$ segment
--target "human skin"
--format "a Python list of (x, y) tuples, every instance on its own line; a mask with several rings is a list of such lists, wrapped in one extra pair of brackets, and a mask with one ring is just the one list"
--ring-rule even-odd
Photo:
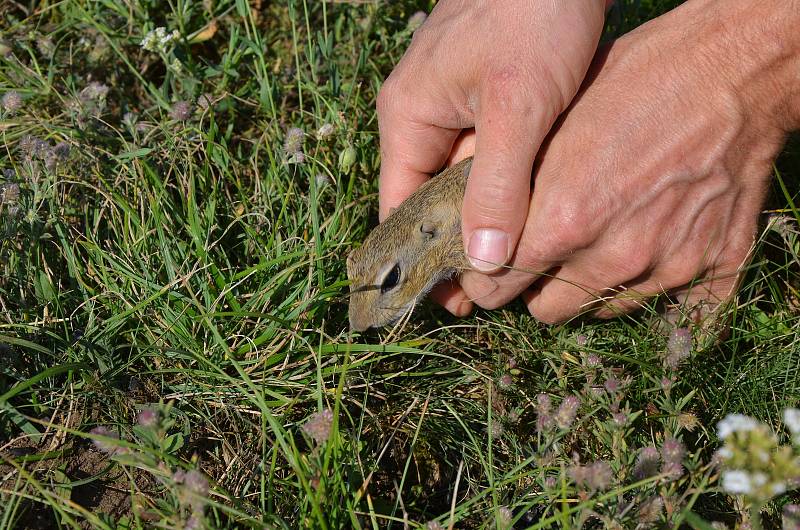
[(378, 114), (381, 142), (380, 220), (444, 164), (463, 128), (476, 129), (475, 158), (465, 197), (462, 228), (465, 247), (474, 267), (485, 272), (498, 269), (510, 259), (527, 216), (532, 165), (539, 146), (559, 115), (565, 110), (578, 90), (594, 54), (603, 25), (606, 0), (584, 0), (577, 2), (558, 2), (538, 0), (442, 0), (415, 34), (407, 51), (384, 84), (378, 98)]
[[(772, 165), (788, 133), (800, 126), (800, 43), (796, 30), (800, 21), (800, 2), (772, 0), (691, 0), (600, 50), (576, 98), (537, 153), (535, 186), (516, 250), (507, 268), (490, 275), (468, 270), (461, 278), (461, 288), (454, 284), (439, 289), (434, 297), (457, 316), (469, 313), (473, 301), (485, 308), (499, 307), (521, 293), (531, 313), (543, 322), (560, 322), (590, 310), (603, 318), (636, 309), (645, 298), (665, 292), (690, 305), (704, 300), (712, 305), (730, 297), (749, 254)], [(381, 191), (389, 202), (401, 199), (407, 183), (401, 174), (382, 169)], [(451, 159), (481, 153), (480, 129), (477, 138), (470, 132), (462, 133), (449, 152)], [(527, 189), (520, 185), (516, 193), (527, 196)], [(470, 204), (465, 198), (465, 227)], [(484, 178), (473, 169), (471, 180)], [(543, 271), (547, 276), (533, 284)], [(503, 121), (502, 112), (492, 119)]]

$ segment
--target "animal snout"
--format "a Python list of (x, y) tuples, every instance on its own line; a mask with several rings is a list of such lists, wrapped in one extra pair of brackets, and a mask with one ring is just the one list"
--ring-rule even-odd
[(367, 317), (366, 319), (366, 315), (360, 315), (356, 312), (351, 310), (349, 312), (349, 316), (350, 332), (361, 332), (365, 331), (371, 327), (371, 323)]

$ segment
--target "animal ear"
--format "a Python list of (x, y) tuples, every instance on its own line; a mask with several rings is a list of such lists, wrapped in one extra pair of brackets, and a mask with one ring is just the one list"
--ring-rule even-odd
[(427, 220), (422, 222), (419, 228), (420, 232), (424, 237), (428, 239), (432, 239), (436, 237), (438, 231), (436, 225), (432, 222)]

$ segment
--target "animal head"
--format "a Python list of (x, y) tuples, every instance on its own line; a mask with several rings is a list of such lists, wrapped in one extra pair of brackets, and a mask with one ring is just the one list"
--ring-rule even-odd
[[(460, 223), (460, 208), (454, 212), (443, 203), (424, 206), (407, 201), (371, 232), (361, 247), (352, 251), (347, 260), (347, 269), (351, 292), (349, 306), (350, 328), (355, 331), (363, 331), (371, 327), (380, 327), (396, 321), (413, 308), (434, 285), (455, 271), (452, 261), (453, 245), (461, 246)], [(463, 255), (463, 250), (455, 249), (456, 255)]]
[(346, 262), (351, 293), (349, 307), (350, 330), (360, 331), (389, 324), (397, 320), (410, 311), (437, 283), (468, 266), (464, 253), (461, 232), (461, 207), (472, 160), (468, 158), (449, 168), (425, 183), (395, 210), (386, 220), (372, 231), (360, 247), (351, 252)]

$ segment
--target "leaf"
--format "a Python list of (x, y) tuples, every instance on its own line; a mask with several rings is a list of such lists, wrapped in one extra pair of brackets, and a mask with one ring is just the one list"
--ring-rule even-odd
[(35, 289), (37, 297), (48, 302), (52, 301), (55, 297), (55, 292), (48, 276), (44, 271), (40, 271), (35, 285)]
[(24, 432), (33, 440), (38, 442), (41, 438), (42, 435), (35, 425), (28, 421), (25, 416), (9, 404), (4, 402), (0, 402), (0, 411), (5, 411), (11, 421)]
[(213, 20), (203, 28), (189, 37), (188, 42), (191, 44), (195, 44), (199, 43), (204, 42), (210, 39), (216, 34), (218, 27), (217, 20)]
[(135, 150), (125, 151), (120, 153), (113, 158), (120, 162), (124, 162), (135, 159), (143, 158), (154, 150), (153, 148), (140, 148)]
[(71, 494), (70, 480), (65, 473), (66, 464), (65, 464), (55, 469), (51, 475), (54, 486), (54, 491), (62, 500), (69, 501)]
[(698, 515), (691, 511), (684, 513), (686, 521), (693, 529), (700, 530), (714, 530), (713, 526)]
[[(0, 396), (0, 405), (6, 404), (10, 399), (26, 389), (34, 385), (43, 379), (57, 375), (63, 372), (86, 369), (87, 365), (83, 363), (70, 363), (51, 367), (39, 373), (24, 381), (18, 383), (9, 390)], [(4, 340), (7, 338), (0, 335), (0, 340)]]
[(165, 446), (166, 452), (171, 454), (176, 452), (182, 448), (184, 444), (184, 438), (183, 434), (179, 432), (169, 436), (165, 440)]

